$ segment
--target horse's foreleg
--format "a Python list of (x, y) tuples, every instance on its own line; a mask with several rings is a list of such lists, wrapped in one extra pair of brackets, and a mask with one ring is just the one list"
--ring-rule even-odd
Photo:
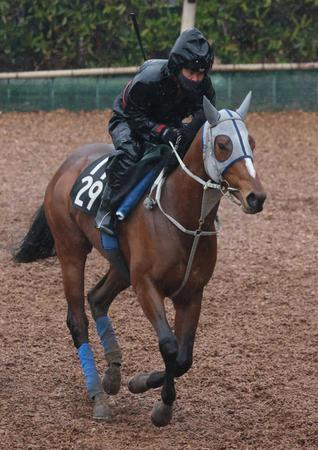
[(110, 413), (95, 362), (93, 353), (88, 340), (88, 320), (85, 313), (84, 302), (84, 271), (86, 258), (86, 254), (74, 255), (70, 256), (62, 253), (57, 247), (58, 255), (61, 263), (62, 269), (64, 289), (68, 305), (67, 324), (73, 339), (82, 368), (89, 396), (94, 402), (93, 417), (97, 419), (110, 420)]
[[(201, 291), (195, 295), (192, 295), (189, 301), (186, 297), (183, 302), (180, 298), (175, 304), (176, 308), (175, 327), (175, 332), (178, 343), (178, 353), (176, 358), (170, 368), (173, 372), (168, 372), (169, 369), (166, 363), (166, 372), (162, 392), (165, 393), (165, 389), (169, 386), (169, 382), (173, 381), (174, 375), (179, 377), (188, 371), (192, 365), (192, 359), (194, 340), (201, 309), (202, 291)], [(164, 396), (162, 394), (163, 403), (155, 405), (152, 414), (152, 419), (153, 423), (160, 426), (168, 424), (167, 417), (171, 416), (171, 410), (168, 409), (170, 404), (166, 401)], [(159, 383), (161, 380), (161, 373), (155, 373), (150, 375), (147, 383)], [(168, 400), (168, 401), (172, 399), (172, 395)]]
[(186, 298), (178, 298), (175, 304), (176, 313), (175, 318), (175, 332), (179, 345), (179, 349), (176, 364), (176, 377), (179, 377), (186, 373), (192, 366), (193, 354), (193, 350), (195, 335), (201, 310), (202, 295), (203, 291), (201, 290), (190, 296)]
[[(176, 360), (175, 377), (179, 377), (186, 373), (192, 366), (192, 359), (194, 340), (196, 331), (201, 309), (202, 291), (192, 295), (190, 300), (187, 298), (184, 299), (179, 296), (178, 301), (175, 306), (176, 310), (175, 323), (175, 332), (178, 343), (178, 355)], [(165, 371), (154, 371), (154, 372), (138, 374), (129, 381), (129, 390), (133, 393), (141, 393), (153, 388), (157, 388), (163, 385), (165, 378)]]
[(165, 373), (163, 385), (161, 392), (162, 402), (154, 406), (151, 417), (153, 423), (157, 426), (162, 426), (166, 425), (170, 422), (172, 415), (172, 406), (176, 396), (174, 381), (174, 377), (176, 365), (176, 360), (178, 352), (178, 348), (177, 341), (168, 323), (165, 312), (164, 305), (164, 297), (159, 292), (149, 278), (144, 278), (136, 287), (137, 296), (145, 314), (152, 324), (157, 334), (159, 341), (159, 347), (165, 366)]
[(115, 395), (119, 392), (121, 380), (120, 368), (122, 361), (122, 356), (119, 344), (112, 326), (111, 320), (108, 315), (109, 307), (119, 292), (127, 288), (129, 284), (115, 269), (110, 268), (108, 272), (88, 294), (88, 300), (100, 339), (104, 349), (106, 360), (108, 364), (103, 380), (103, 387), (106, 392), (111, 395)]

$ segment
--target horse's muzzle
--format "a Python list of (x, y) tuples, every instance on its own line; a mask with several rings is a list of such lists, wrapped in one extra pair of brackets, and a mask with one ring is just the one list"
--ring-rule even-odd
[(247, 196), (246, 201), (248, 205), (249, 209), (248, 213), (254, 214), (262, 211), (264, 202), (266, 198), (266, 194), (264, 193), (254, 193), (252, 192)]

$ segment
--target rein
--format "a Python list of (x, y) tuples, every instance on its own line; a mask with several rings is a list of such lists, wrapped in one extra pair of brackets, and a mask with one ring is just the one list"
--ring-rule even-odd
[[(168, 141), (177, 159), (180, 166), (185, 173), (197, 182), (203, 186), (203, 192), (201, 206), (201, 211), (197, 230), (188, 230), (175, 219), (166, 212), (164, 210), (160, 202), (162, 188), (166, 180), (163, 175), (164, 171), (163, 169), (155, 181), (149, 193), (144, 202), (145, 207), (151, 209), (156, 203), (160, 210), (167, 219), (182, 232), (194, 237), (183, 281), (178, 289), (169, 297), (174, 298), (179, 294), (186, 284), (189, 278), (194, 258), (199, 242), (201, 236), (209, 236), (218, 234), (221, 229), (221, 224), (216, 218), (215, 223), (215, 231), (201, 231), (206, 218), (215, 206), (222, 196), (226, 196), (236, 203), (232, 197), (232, 192), (238, 191), (238, 189), (230, 187), (226, 181), (219, 183), (215, 183), (210, 180), (206, 181), (191, 172), (186, 166), (180, 157), (177, 151), (181, 138), (179, 135), (175, 147), (171, 141)], [(156, 189), (155, 199), (152, 198), (152, 192)]]
[[(183, 161), (180, 157), (177, 151), (181, 138), (181, 136), (179, 136), (176, 143), (175, 147), (171, 141), (169, 142), (172, 149), (181, 167), (187, 174), (189, 176), (203, 186), (204, 191), (208, 188), (215, 189), (221, 191), (222, 195), (225, 196), (235, 203), (235, 204), (240, 205), (232, 194), (232, 192), (237, 192), (238, 189), (230, 187), (227, 181), (224, 180), (220, 183), (216, 183), (211, 180), (205, 181), (196, 175), (191, 172), (186, 166)], [(233, 120), (231, 119), (223, 119), (218, 123), (228, 120)]]

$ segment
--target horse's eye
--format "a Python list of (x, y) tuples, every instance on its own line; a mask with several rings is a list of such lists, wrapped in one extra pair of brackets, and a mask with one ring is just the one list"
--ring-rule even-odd
[(218, 135), (215, 140), (214, 147), (214, 154), (217, 161), (222, 162), (226, 161), (231, 155), (233, 150), (233, 145), (231, 140), (229, 136), (222, 135)]

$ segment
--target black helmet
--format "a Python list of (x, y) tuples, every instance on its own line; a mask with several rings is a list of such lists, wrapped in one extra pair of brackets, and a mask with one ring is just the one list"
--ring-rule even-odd
[(190, 28), (183, 32), (176, 41), (169, 55), (168, 66), (169, 71), (176, 74), (180, 69), (185, 68), (195, 71), (203, 72), (207, 73), (213, 63), (214, 55), (213, 49), (200, 31), (195, 28)]

